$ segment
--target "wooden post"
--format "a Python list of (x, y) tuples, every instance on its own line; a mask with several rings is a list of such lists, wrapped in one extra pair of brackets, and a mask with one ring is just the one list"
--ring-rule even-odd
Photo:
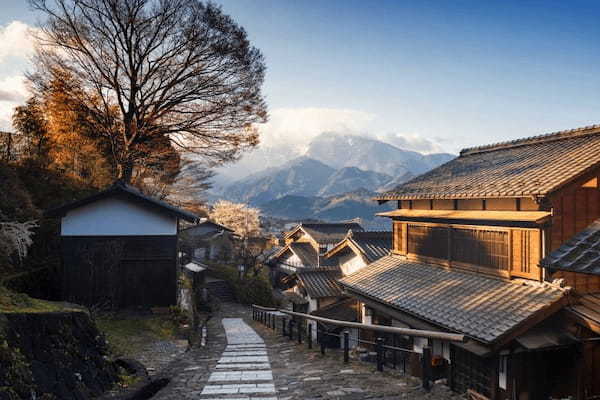
[(343, 331), (343, 336), (344, 356), (344, 363), (348, 363), (349, 361), (349, 333), (347, 329)]
[(302, 344), (302, 321), (298, 321), (297, 328), (297, 336), (298, 344)]
[(324, 339), (324, 335), (318, 335), (320, 344), (321, 354), (324, 355), (325, 355), (326, 344)]
[(430, 390), (431, 370), (431, 365), (432, 357), (431, 348), (428, 346), (423, 347), (422, 360), (422, 388), (428, 391)]
[[(393, 349), (395, 350), (392, 350), (393, 358), (393, 368), (396, 369), (397, 369), (397, 350)], [(397, 336), (396, 334), (393, 334), (392, 337), (393, 338), (392, 342), (392, 346), (394, 347), (398, 347), (398, 343)]]
[(289, 340), (293, 340), (293, 327), (294, 323), (293, 319), (290, 319), (288, 326)]
[(311, 349), (312, 349), (312, 324), (308, 323), (308, 348)]
[(282, 317), (282, 336), (286, 337), (286, 318)]
[(383, 343), (384, 339), (380, 337), (379, 336), (376, 340), (377, 363), (377, 370), (380, 372), (384, 371), (383, 370), (384, 356), (383, 351), (384, 351), (383, 347)]

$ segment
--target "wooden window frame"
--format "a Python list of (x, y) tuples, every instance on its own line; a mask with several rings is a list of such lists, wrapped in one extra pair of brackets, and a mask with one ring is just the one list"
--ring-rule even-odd
[[(439, 265), (446, 267), (507, 279), (514, 277), (539, 280), (539, 277), (534, 273), (527, 275), (515, 271), (513, 252), (513, 233), (516, 229), (522, 231), (541, 231), (537, 228), (520, 228), (457, 224), (448, 224), (425, 222), (399, 221), (394, 221), (402, 231), (402, 242), (399, 247), (394, 241), (394, 245), (400, 248), (393, 247), (392, 253), (406, 256), (409, 259), (417, 261)], [(445, 228), (449, 230), (456, 229), (478, 230), (504, 232), (507, 233), (507, 243), (508, 247), (507, 251), (508, 263), (506, 270), (499, 269), (492, 267), (478, 265), (457, 261), (452, 259), (452, 234), (448, 233), (448, 257), (445, 259), (436, 258), (408, 252), (408, 235), (409, 225)], [(529, 268), (540, 268), (537, 266), (533, 265)]]

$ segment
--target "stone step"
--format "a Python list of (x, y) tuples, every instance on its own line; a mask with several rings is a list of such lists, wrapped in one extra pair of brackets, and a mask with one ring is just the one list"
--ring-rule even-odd
[(222, 370), (225, 369), (238, 369), (259, 370), (263, 370), (265, 369), (270, 370), (270, 366), (269, 363), (228, 363), (224, 364), (217, 364), (216, 369)]
[(247, 371), (233, 371), (213, 372), (210, 376), (208, 380), (210, 382), (231, 382), (233, 381), (238, 382), (244, 381), (248, 382), (259, 381), (273, 381), (273, 376), (271, 370), (255, 371)]
[(275, 393), (275, 388), (273, 383), (254, 383), (252, 384), (237, 384), (207, 385), (204, 388), (201, 393), (201, 396), (209, 395), (230, 394), (244, 394), (267, 393)]
[(265, 356), (235, 356), (233, 357), (221, 357), (221, 358), (218, 362), (218, 364), (236, 363), (242, 363), (246, 362), (253, 363), (258, 363), (269, 362), (269, 357)]

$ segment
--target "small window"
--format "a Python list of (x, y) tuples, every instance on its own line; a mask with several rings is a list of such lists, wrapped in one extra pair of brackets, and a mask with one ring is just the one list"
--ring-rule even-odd
[(320, 244), (319, 247), (319, 252), (321, 255), (326, 253), (328, 248), (326, 244)]

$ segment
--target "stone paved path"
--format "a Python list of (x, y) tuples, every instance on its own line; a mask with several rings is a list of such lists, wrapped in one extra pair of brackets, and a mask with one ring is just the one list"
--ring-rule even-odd
[(282, 337), (270, 329), (252, 320), (249, 308), (232, 304), (225, 304), (218, 315), (209, 321), (209, 341), (207, 347), (189, 351), (178, 363), (171, 383), (153, 398), (163, 400), (187, 399), (202, 400), (293, 400), (333, 399), (348, 400), (371, 399), (383, 400), (408, 399), (420, 400), (425, 399), (454, 400), (463, 398), (454, 394), (445, 386), (440, 384), (434, 385), (429, 393), (421, 389), (419, 380), (404, 376), (395, 370), (387, 369), (382, 373), (376, 371), (375, 365), (362, 362), (343, 363), (339, 352), (330, 351), (323, 357), (317, 348), (309, 351), (306, 346)]
[[(215, 371), (211, 373), (208, 379), (208, 383), (201, 392), (201, 398), (206, 398), (215, 395), (248, 395), (239, 399), (259, 399), (254, 395), (275, 395), (275, 389), (272, 372), (264, 340), (240, 318), (223, 318), (222, 322), (227, 340), (227, 346), (216, 366)], [(259, 397), (265, 400), (275, 400), (277, 397)]]

